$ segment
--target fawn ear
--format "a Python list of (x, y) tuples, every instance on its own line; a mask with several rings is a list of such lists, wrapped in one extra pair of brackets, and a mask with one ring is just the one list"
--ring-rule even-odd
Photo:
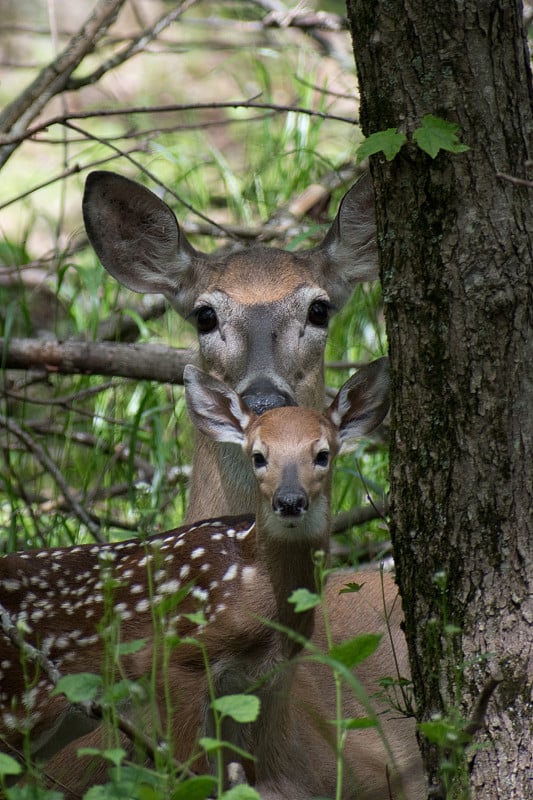
[(245, 432), (253, 416), (236, 393), (222, 382), (192, 365), (185, 365), (184, 372), (185, 398), (189, 415), (194, 425), (206, 436), (217, 441), (233, 443), (243, 445), (245, 441)]
[(388, 358), (383, 357), (363, 367), (342, 386), (327, 412), (331, 420), (337, 427), (342, 452), (347, 452), (355, 447), (358, 440), (378, 427), (385, 417), (389, 408), (389, 379)]

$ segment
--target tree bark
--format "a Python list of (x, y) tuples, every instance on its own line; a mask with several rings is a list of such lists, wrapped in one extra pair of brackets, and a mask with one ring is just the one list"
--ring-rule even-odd
[[(468, 721), (484, 689), (494, 677), (500, 684), (490, 699), (476, 741), (482, 746), (469, 750), (465, 782), (475, 800), (523, 800), (533, 797), (533, 339), (533, 199), (527, 162), (531, 167), (533, 125), (531, 75), (519, 4), (500, 0), (445, 0), (437, 5), (418, 0), (347, 0), (361, 91), (361, 122), (365, 135), (397, 126), (410, 140), (392, 162), (380, 154), (370, 158), (376, 198), (384, 299), (392, 368), (391, 514), (397, 576), (403, 598), (419, 720), (429, 720), (437, 712), (452, 720), (455, 709)], [(468, 153), (454, 154), (442, 151), (433, 160), (416, 146), (411, 135), (428, 113), (458, 124)], [(441, 752), (422, 738), (422, 749), (431, 782), (438, 783)], [(502, 173), (522, 179), (522, 186), (497, 177)], [(465, 789), (454, 788), (447, 796), (468, 797)]]

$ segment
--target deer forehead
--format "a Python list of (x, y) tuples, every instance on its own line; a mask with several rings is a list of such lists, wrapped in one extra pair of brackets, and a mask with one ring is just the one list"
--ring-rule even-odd
[(337, 445), (337, 432), (332, 423), (321, 413), (311, 409), (290, 406), (269, 410), (254, 420), (248, 433), (248, 452), (261, 451), (280, 462), (293, 461), (300, 459), (311, 458), (320, 450), (325, 448), (336, 451)]
[(272, 248), (256, 247), (247, 251), (231, 256), (219, 271), (216, 280), (216, 288), (225, 293), (236, 302), (246, 305), (253, 304), (278, 302), (292, 295), (302, 287), (306, 286), (318, 289), (306, 259), (301, 256)]

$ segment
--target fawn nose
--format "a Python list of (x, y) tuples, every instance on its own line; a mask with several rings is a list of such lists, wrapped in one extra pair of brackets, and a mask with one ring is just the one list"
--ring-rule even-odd
[(243, 400), (247, 407), (256, 414), (260, 415), (269, 410), (280, 407), (297, 405), (295, 400), (290, 393), (275, 386), (274, 383), (267, 379), (259, 379), (253, 382), (240, 393)]
[(308, 506), (308, 497), (306, 493), (303, 489), (293, 489), (289, 490), (283, 489), (277, 489), (273, 497), (272, 505), (274, 511), (284, 517), (297, 517), (307, 510)]

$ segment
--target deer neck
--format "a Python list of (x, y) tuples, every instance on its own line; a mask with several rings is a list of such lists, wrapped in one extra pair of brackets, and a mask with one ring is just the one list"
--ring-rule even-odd
[(192, 471), (189, 487), (189, 498), (184, 523), (190, 523), (202, 519), (233, 515), (254, 514), (256, 502), (256, 483), (246, 458), (238, 445), (216, 442), (197, 432), (193, 458)]

